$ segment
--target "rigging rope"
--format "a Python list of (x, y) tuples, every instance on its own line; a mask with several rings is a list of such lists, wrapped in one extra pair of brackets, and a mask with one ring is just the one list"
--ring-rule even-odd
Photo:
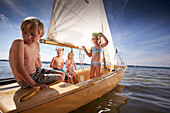
[[(80, 66), (81, 69), (85, 79), (87, 80), (86, 74), (85, 73), (83, 60), (83, 56), (81, 52), (81, 50), (79, 50), (79, 54)], [(81, 81), (81, 80), (80, 79), (80, 81)]]
[(125, 64), (123, 60), (121, 58), (119, 53), (117, 49), (116, 49), (115, 53), (115, 57), (116, 59), (116, 55), (117, 53), (121, 62), (121, 66), (125, 66)]

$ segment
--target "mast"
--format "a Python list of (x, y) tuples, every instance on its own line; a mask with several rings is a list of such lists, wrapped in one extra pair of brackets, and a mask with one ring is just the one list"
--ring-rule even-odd
[[(104, 68), (105, 69), (107, 69), (106, 63), (105, 52), (103, 49), (103, 56)], [(101, 24), (102, 32), (103, 34), (103, 24)], [(103, 43), (103, 40), (102, 41)], [(105, 71), (106, 71), (107, 70), (105, 70)]]

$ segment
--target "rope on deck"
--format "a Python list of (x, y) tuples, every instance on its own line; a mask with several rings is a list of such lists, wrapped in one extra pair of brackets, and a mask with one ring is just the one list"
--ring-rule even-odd
[[(40, 91), (40, 87), (38, 86), (36, 87), (33, 89), (32, 89), (26, 93), (19, 97), (17, 103), (21, 103), (19, 102), (24, 101), (32, 97), (37, 93)], [(55, 84), (59, 83), (61, 81), (57, 81), (50, 84), (46, 86), (48, 86), (48, 87)]]

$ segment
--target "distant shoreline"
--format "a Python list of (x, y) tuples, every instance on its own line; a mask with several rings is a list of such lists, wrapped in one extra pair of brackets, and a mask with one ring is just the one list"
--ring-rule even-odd
[[(132, 65), (126, 65), (129, 67), (144, 68), (155, 68), (166, 69), (170, 69), (170, 67), (166, 67), (154, 66), (146, 66)], [(10, 61), (5, 59), (0, 59), (0, 61), (6, 62)], [(49, 61), (42, 61), (42, 63), (50, 64), (49, 63), (51, 62)], [(82, 65), (91, 65), (86, 63), (85, 63)], [(80, 63), (76, 63), (76, 65), (80, 65)]]
[(170, 67), (166, 67), (154, 66), (144, 66), (132, 65), (128, 65), (126, 66), (130, 67), (143, 68), (155, 68), (166, 69), (170, 69)]
[[(9, 62), (9, 60), (4, 59), (0, 59), (0, 61), (5, 62)], [(42, 61), (42, 63), (49, 64), (50, 64), (50, 61)], [(83, 63), (83, 65), (89, 65), (91, 64)], [(80, 65), (80, 63), (76, 63), (76, 65)], [(64, 63), (65, 65), (65, 62)]]

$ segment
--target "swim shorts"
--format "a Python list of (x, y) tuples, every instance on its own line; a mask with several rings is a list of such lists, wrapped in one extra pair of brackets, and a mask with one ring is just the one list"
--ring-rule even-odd
[[(37, 83), (44, 84), (49, 84), (54, 82), (57, 81), (57, 73), (56, 75), (55, 71), (51, 70), (48, 70), (43, 68), (41, 69), (40, 67), (36, 67), (36, 72), (32, 74), (30, 74), (31, 78)], [(23, 80), (19, 81), (18, 80), (18, 84), (19, 84), (21, 88), (26, 88), (31, 87)]]
[(69, 79), (67, 73), (62, 69), (53, 68), (55, 69), (53, 70), (60, 71), (61, 71), (65, 73), (65, 80), (68, 80)]

